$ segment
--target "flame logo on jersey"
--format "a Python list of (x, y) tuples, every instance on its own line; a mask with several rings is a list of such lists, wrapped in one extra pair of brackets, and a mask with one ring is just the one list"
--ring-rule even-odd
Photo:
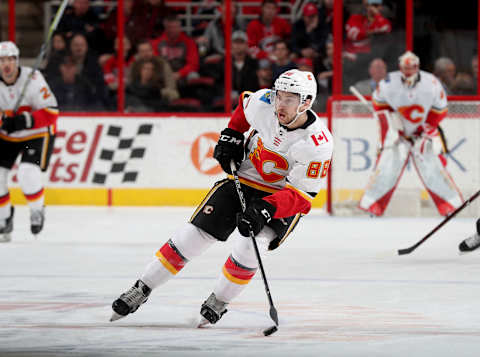
[[(272, 183), (280, 181), (284, 179), (284, 175), (282, 175), (272, 172), (273, 169), (288, 170), (289, 166), (288, 161), (282, 156), (277, 153), (272, 151), (265, 148), (262, 140), (258, 137), (257, 145), (254, 151), (249, 154), (249, 158), (252, 163), (265, 182)], [(269, 172), (265, 172), (265, 168), (271, 166), (267, 163), (273, 163), (273, 167), (269, 169)]]
[(415, 104), (414, 105), (399, 107), (398, 110), (402, 115), (405, 119), (413, 123), (419, 123), (423, 118), (423, 113), (425, 112), (424, 108), (421, 105)]

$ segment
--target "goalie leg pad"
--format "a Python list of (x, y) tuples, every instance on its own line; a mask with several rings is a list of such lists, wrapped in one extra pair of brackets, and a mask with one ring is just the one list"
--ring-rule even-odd
[(409, 158), (409, 151), (410, 145), (403, 140), (399, 140), (395, 145), (384, 148), (380, 154), (375, 170), (370, 178), (369, 183), (359, 203), (359, 208), (378, 216), (382, 216), (386, 209), (390, 200), (399, 181)]
[(441, 215), (445, 216), (449, 214), (462, 204), (463, 199), (453, 180), (446, 170), (438, 156), (433, 150), (424, 150), (420, 151), (415, 148), (413, 150), (413, 157), (414, 165), (421, 180)]

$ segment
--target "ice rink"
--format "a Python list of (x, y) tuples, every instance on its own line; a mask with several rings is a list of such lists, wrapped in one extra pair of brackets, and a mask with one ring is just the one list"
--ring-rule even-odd
[(266, 338), (260, 332), (273, 324), (268, 315), (268, 305), (260, 275), (256, 277), (242, 294), (229, 306), (229, 311), (218, 324), (210, 328), (196, 329), (191, 327), (202, 302), (210, 293), (225, 260), (230, 253), (231, 242), (217, 244), (203, 255), (190, 263), (177, 277), (153, 292), (148, 301), (134, 314), (114, 323), (109, 322), (112, 301), (130, 287), (153, 257), (155, 252), (192, 213), (193, 208), (155, 208), (47, 207), (47, 222), (43, 233), (35, 240), (29, 232), (27, 207), (18, 206), (12, 243), (0, 244), (0, 356), (264, 356), (478, 356), (480, 352), (480, 252), (458, 255), (457, 245), (474, 231), (474, 218), (455, 218), (409, 256), (397, 256), (396, 250), (410, 246), (431, 230), (442, 218), (410, 218), (328, 217), (316, 212), (306, 216), (284, 244), (265, 258), (264, 264), (280, 322), (279, 332)]

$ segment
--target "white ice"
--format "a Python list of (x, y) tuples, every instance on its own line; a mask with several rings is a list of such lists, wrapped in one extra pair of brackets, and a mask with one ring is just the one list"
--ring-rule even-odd
[(266, 338), (260, 332), (273, 324), (268, 315), (268, 305), (261, 277), (257, 276), (246, 289), (230, 306), (229, 311), (216, 326), (200, 329), (191, 328), (191, 323), (197, 317), (201, 303), (211, 292), (221, 268), (231, 249), (231, 242), (217, 244), (187, 266), (177, 277), (152, 292), (148, 302), (134, 314), (113, 323), (109, 322), (112, 301), (131, 286), (154, 256), (155, 252), (192, 213), (192, 208), (147, 208), (47, 207), (47, 226), (36, 240), (29, 232), (26, 206), (18, 206), (12, 243), (0, 244), (0, 356), (254, 356), (478, 356), (480, 348), (480, 251), (459, 256), (457, 245), (474, 231), (474, 218), (454, 218), (409, 256), (398, 256), (396, 250), (410, 246), (431, 230), (442, 218), (410, 218), (328, 217), (315, 212), (304, 218), (295, 231), (279, 249), (269, 254), (264, 261), (274, 303), (278, 311), (280, 322), (278, 333)]

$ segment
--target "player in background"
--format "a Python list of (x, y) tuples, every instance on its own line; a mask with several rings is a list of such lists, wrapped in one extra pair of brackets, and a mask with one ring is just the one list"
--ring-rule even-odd
[(474, 250), (480, 247), (480, 218), (479, 218), (476, 223), (476, 233), (466, 239), (460, 243), (459, 248), (460, 252), (469, 252)]
[(44, 207), (44, 190), (42, 180), (42, 172), (47, 169), (54, 142), (56, 123), (58, 115), (57, 101), (41, 73), (37, 70), (26, 88), (24, 96), (15, 112), (13, 110), (22, 91), (32, 68), (19, 66), (19, 49), (12, 41), (0, 42), (0, 109), (2, 113), (0, 121), (0, 240), (9, 241), (13, 226), (14, 208), (11, 203), (7, 182), (9, 172), (12, 168), (18, 156), (22, 156), (17, 171), (17, 176), (20, 187), (28, 203), (30, 211), (31, 232), (36, 235), (42, 230), (45, 218)]
[[(227, 128), (222, 131), (214, 155), (229, 178), (217, 182), (195, 211), (189, 222), (179, 229), (156, 253), (156, 257), (146, 268), (144, 273), (131, 288), (114, 301), (112, 307), (114, 312), (111, 321), (121, 318), (137, 310), (147, 299), (151, 291), (175, 276), (189, 261), (202, 253), (215, 242), (227, 240), (237, 227), (243, 238), (237, 238), (232, 252), (221, 269), (220, 277), (212, 293), (201, 306), (201, 325), (208, 323), (215, 324), (226, 311), (226, 306), (240, 294), (256, 273), (258, 265), (249, 230), (255, 234), (260, 254), (264, 255), (269, 250), (275, 249), (287, 238), (302, 216), (310, 211), (312, 201), (325, 184), (333, 149), (332, 135), (311, 109), (316, 96), (316, 82), (313, 73), (296, 70), (289, 70), (280, 75), (274, 85), (274, 89), (262, 89), (254, 93), (244, 92), (240, 97), (238, 106), (232, 115)], [(248, 209), (243, 213), (231, 174), (230, 161), (235, 161)], [(246, 143), (243, 134), (250, 130)]]
[(399, 71), (390, 72), (385, 79), (380, 82), (373, 94), (372, 99), (373, 106), (380, 125), (380, 134), (381, 146), (374, 171), (359, 204), (360, 208), (377, 216), (382, 216), (387, 207), (407, 163), (410, 157), (420, 178), (441, 215), (445, 216), (449, 214), (462, 204), (463, 199), (459, 191), (445, 168), (446, 162), (440, 154), (442, 149), (437, 147), (437, 143), (441, 142), (438, 129), (439, 122), (444, 119), (447, 113), (447, 100), (446, 95), (438, 79), (430, 73), (419, 70), (419, 59), (413, 52), (408, 51), (399, 58)]

